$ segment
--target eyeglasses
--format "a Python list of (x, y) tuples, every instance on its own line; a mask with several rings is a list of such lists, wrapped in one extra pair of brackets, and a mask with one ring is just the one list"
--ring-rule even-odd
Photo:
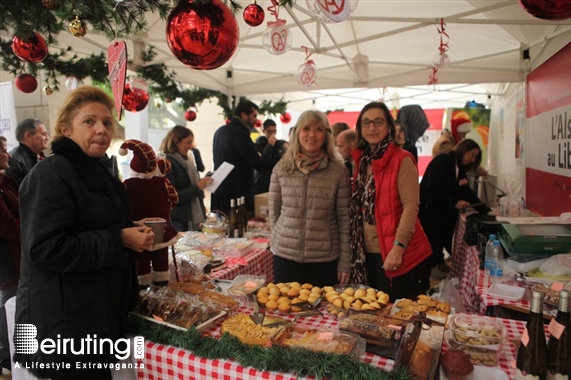
[(370, 128), (372, 124), (373, 125), (377, 128), (379, 128), (383, 126), (384, 125), (386, 120), (383, 118), (376, 118), (375, 120), (363, 119), (361, 120), (361, 124), (363, 128)]

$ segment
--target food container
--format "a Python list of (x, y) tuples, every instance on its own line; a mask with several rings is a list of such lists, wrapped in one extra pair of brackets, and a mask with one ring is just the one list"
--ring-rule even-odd
[(462, 314), (456, 314), (449, 319), (448, 324), (449, 338), (450, 342), (459, 347), (463, 347), (481, 349), (493, 351), (498, 351), (506, 334), (506, 329), (501, 321), (487, 317)]
[(356, 334), (335, 329), (315, 328), (304, 327), (296, 324), (291, 323), (283, 326), (271, 339), (272, 344), (289, 348), (303, 348), (315, 351), (349, 355), (356, 358), (365, 352), (366, 343), (361, 337)]
[(265, 276), (243, 275), (239, 275), (235, 277), (230, 286), (227, 290), (227, 293), (234, 296), (248, 296), (255, 292), (263, 286), (265, 282)]
[(502, 345), (500, 344), (496, 346), (492, 349), (483, 347), (490, 347), (488, 346), (481, 346), (458, 343), (455, 338), (452, 330), (446, 330), (444, 334), (444, 340), (448, 349), (457, 349), (461, 350), (467, 354), (472, 364), (477, 365), (494, 366), (498, 365), (500, 356), (502, 351)]

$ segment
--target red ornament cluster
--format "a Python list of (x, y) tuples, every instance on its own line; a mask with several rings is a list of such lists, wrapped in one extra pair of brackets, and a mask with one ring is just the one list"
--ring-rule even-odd
[(213, 0), (209, 3), (199, 3), (192, 0), (187, 0), (180, 3), (169, 15), (167, 20), (166, 37), (167, 43), (174, 56), (183, 63), (195, 69), (204, 70), (216, 69), (228, 61), (234, 53), (238, 45), (239, 33), (238, 24), (231, 11), (222, 0)]
[(568, 0), (518, 0), (524, 10), (534, 17), (546, 20), (562, 20), (571, 18), (571, 6)]

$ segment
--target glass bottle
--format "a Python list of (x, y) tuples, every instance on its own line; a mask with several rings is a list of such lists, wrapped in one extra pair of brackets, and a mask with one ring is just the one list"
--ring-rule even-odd
[(246, 201), (245, 196), (242, 196), (241, 199), (241, 210), (243, 222), (243, 227), (244, 234), (247, 232), (248, 228), (248, 216), (246, 208)]
[(239, 236), (235, 236), (238, 234), (236, 229), (237, 225), (236, 216), (236, 206), (235, 199), (231, 199), (230, 202), (230, 211), (228, 229), (228, 237), (231, 238), (237, 237)]
[(529, 380), (534, 379), (545, 380), (547, 371), (547, 347), (543, 322), (543, 303), (544, 293), (533, 290), (532, 296), (530, 313), (526, 327), (522, 336), (522, 340), (519, 346), (516, 359), (516, 379)]
[[(569, 300), (570, 292), (562, 289), (559, 293), (559, 303), (556, 320), (551, 322), (550, 328), (551, 336), (549, 340), (548, 347), (547, 379), (568, 380), (571, 375), (571, 316), (569, 306)], [(561, 333), (558, 338), (553, 333)]]
[(244, 230), (242, 212), (241, 199), (239, 196), (236, 200), (236, 208), (235, 213), (236, 225), (235, 229), (237, 232), (234, 237), (239, 238), (243, 237), (244, 235)]

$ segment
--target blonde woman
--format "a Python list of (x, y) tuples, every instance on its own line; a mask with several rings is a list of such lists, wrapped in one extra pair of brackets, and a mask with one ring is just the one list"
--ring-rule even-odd
[(269, 206), (269, 219), (271, 230), (272, 251), (274, 255), (275, 282), (297, 281), (301, 283), (307, 282), (319, 286), (349, 283), (351, 268), (349, 242), (349, 217), (350, 183), (348, 172), (336, 150), (332, 131), (326, 115), (321, 112), (312, 110), (304, 112), (299, 118), (290, 139), (290, 145), (284, 156), (273, 169), (270, 183)]

